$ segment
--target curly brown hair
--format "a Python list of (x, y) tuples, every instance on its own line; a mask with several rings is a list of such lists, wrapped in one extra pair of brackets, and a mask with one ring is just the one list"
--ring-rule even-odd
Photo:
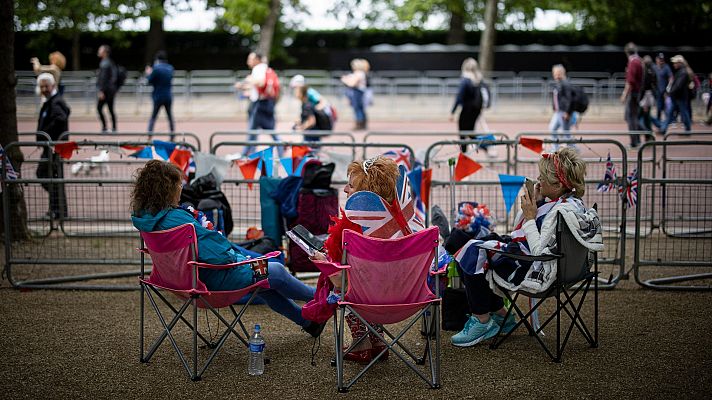
[(370, 191), (377, 194), (390, 203), (396, 198), (396, 185), (399, 174), (398, 167), (394, 160), (379, 156), (373, 159), (373, 164), (368, 169), (367, 173), (364, 171), (363, 162), (355, 161), (348, 166), (347, 175), (353, 179), (353, 186), (355, 191)]
[(162, 210), (174, 206), (178, 206), (175, 202), (176, 191), (180, 191), (180, 186), (182, 182), (182, 174), (178, 167), (170, 163), (158, 160), (151, 160), (146, 163), (144, 167), (135, 172), (135, 181), (132, 187), (131, 196), (131, 209), (134, 214), (148, 213), (155, 214)]

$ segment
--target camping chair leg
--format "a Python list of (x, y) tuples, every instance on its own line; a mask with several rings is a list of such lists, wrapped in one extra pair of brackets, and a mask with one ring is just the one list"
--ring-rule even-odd
[(143, 282), (140, 282), (140, 289), (141, 287), (140, 293), (140, 332), (139, 338), (140, 356), (140, 362), (142, 363), (146, 362), (144, 359), (144, 338), (145, 316), (144, 317), (145, 309), (145, 301), (144, 297), (146, 288)]
[(339, 315), (339, 320), (337, 324), (336, 343), (336, 357), (337, 379), (337, 388), (338, 392), (342, 393), (346, 393), (348, 390), (348, 388), (344, 387), (343, 379), (344, 371), (344, 357), (343, 342), (344, 336), (345, 314), (345, 306), (340, 306)]
[(596, 348), (598, 347), (599, 328), (598, 323), (598, 310), (599, 304), (598, 289), (598, 268), (597, 253), (594, 252), (594, 305), (594, 340), (592, 344), (591, 342), (591, 347)]
[[(593, 336), (587, 327), (581, 316), (580, 312), (585, 301), (588, 289), (591, 284), (591, 279), (586, 281), (586, 282), (584, 291), (577, 305), (573, 302), (575, 295), (585, 286), (580, 286), (571, 296), (564, 289), (563, 293), (566, 298), (566, 302), (563, 303), (563, 309), (571, 319), (572, 323), (570, 330), (575, 326), (586, 340), (589, 344), (593, 344), (594, 340)], [(573, 314), (568, 308), (569, 304), (573, 310)], [(566, 340), (565, 339), (564, 345), (565, 347)]]
[(166, 337), (168, 338), (177, 354), (188, 375), (192, 378), (192, 375), (190, 367), (183, 353), (178, 346), (170, 331), (181, 318), (182, 315), (191, 304), (190, 300), (184, 302), (178, 313), (174, 317), (168, 325), (166, 323), (154, 299), (149, 292), (149, 300), (157, 314), (159, 320), (164, 329), (164, 331), (160, 337), (156, 339), (156, 340), (149, 351), (146, 357), (147, 362), (155, 352)]
[[(168, 300), (155, 288), (151, 287), (154, 292), (163, 302), (168, 307), (169, 307), (174, 314), (178, 314), (178, 312)], [(206, 338), (198, 331), (198, 336), (203, 342), (206, 346), (211, 346), (210, 341)], [(186, 324), (187, 327), (192, 330), (193, 326), (185, 317), (181, 315), (180, 318), (181, 321)]]
[(560, 298), (560, 288), (557, 284), (556, 289), (556, 295), (557, 307), (555, 312), (556, 314), (556, 358), (553, 360), (558, 363), (561, 361), (561, 316), (560, 314), (562, 306), (563, 308)]
[(432, 305), (434, 306), (432, 323), (437, 325), (434, 327), (435, 331), (435, 362), (431, 361), (431, 367), (433, 370), (433, 383), (432, 388), (436, 389), (440, 388), (440, 360), (441, 338), (441, 333), (440, 328), (437, 324), (439, 323), (440, 315), (440, 303)]
[(193, 374), (191, 378), (194, 381), (198, 381), (202, 378), (197, 374), (198, 364), (198, 350), (197, 343), (198, 323), (197, 325), (198, 305), (197, 307), (198, 298), (195, 294), (192, 299), (193, 307)]

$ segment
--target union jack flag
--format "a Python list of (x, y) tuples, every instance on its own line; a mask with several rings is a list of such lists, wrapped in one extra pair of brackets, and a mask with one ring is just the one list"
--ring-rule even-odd
[(412, 167), (411, 164), (411, 152), (407, 148), (403, 148), (399, 150), (390, 150), (384, 153), (383, 152), (383, 156), (394, 160), (397, 165), (403, 165), (406, 169), (406, 171), (410, 171)]
[[(16, 171), (15, 171), (10, 161), (7, 157), (3, 147), (0, 144), (0, 162), (4, 163), (5, 175), (7, 178), (7, 180), (15, 180), (19, 177)], [(0, 178), (4, 178), (1, 175)]]
[(628, 183), (627, 187), (619, 187), (619, 192), (621, 195), (621, 197), (626, 201), (628, 209), (634, 207), (637, 203), (638, 181), (638, 176), (637, 169), (634, 169), (632, 173), (626, 178)]
[(348, 198), (345, 207), (346, 217), (354, 223), (361, 225), (363, 235), (385, 239), (401, 237), (411, 232), (423, 229), (424, 225), (422, 221), (417, 215), (416, 207), (404, 166), (398, 166), (401, 173), (396, 186), (398, 203), (407, 226), (403, 227), (398, 223), (396, 216), (397, 210), (391, 210), (391, 206), (381, 197), (372, 192), (366, 191), (356, 192)]
[(610, 191), (614, 189), (617, 178), (616, 168), (611, 160), (610, 152), (607, 157), (606, 168), (604, 178), (604, 182), (600, 183), (597, 188), (597, 192), (606, 192)]

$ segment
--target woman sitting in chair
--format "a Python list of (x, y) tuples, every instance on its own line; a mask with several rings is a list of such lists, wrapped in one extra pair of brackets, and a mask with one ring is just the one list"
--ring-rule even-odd
[[(218, 265), (233, 263), (245, 260), (248, 256), (244, 254), (219, 232), (205, 228), (193, 216), (189, 211), (179, 207), (182, 184), (182, 172), (174, 165), (167, 162), (152, 160), (137, 172), (136, 180), (131, 193), (132, 223), (141, 232), (150, 232), (170, 229), (188, 223), (193, 224), (197, 233), (198, 253), (198, 261)], [(301, 314), (301, 309), (293, 300), (309, 301), (314, 298), (315, 289), (304, 284), (289, 273), (280, 262), (268, 262), (268, 278), (270, 289), (261, 291), (258, 295), (268, 304), (271, 309), (288, 318), (314, 337), (318, 337), (324, 326), (304, 319)], [(220, 270), (199, 269), (199, 277), (209, 290), (218, 291), (236, 290), (252, 285), (252, 269), (247, 265), (241, 265), (233, 268)]]
[(484, 248), (497, 249), (516, 254), (541, 255), (550, 253), (556, 246), (556, 216), (558, 212), (572, 212), (582, 220), (581, 229), (588, 231), (584, 239), (594, 243), (601, 240), (598, 217), (594, 210), (587, 210), (581, 199), (584, 193), (586, 165), (573, 148), (565, 148), (553, 153), (545, 153), (539, 163), (540, 174), (532, 198), (526, 189), (521, 199), (521, 212), (515, 220), (515, 230), (507, 237), (493, 236), (482, 238), (495, 240), (470, 240), (455, 255), (463, 273), (468, 304), (471, 314), (462, 331), (452, 336), (451, 341), (454, 346), (469, 347), (496, 335), (501, 325), (504, 333), (511, 331), (516, 323), (512, 315), (505, 321), (506, 312), (502, 298), (493, 292), (494, 282), (510, 290), (525, 289), (532, 292), (540, 292), (546, 290), (556, 278), (556, 262), (534, 262), (518, 261), (495, 254), (489, 266)]
[[(372, 192), (381, 197), (388, 206), (388, 211), (400, 225), (398, 236), (413, 233), (405, 219), (398, 203), (396, 187), (400, 175), (398, 165), (391, 159), (379, 156), (362, 162), (354, 161), (348, 166), (347, 173), (349, 179), (344, 189), (348, 199), (357, 192), (366, 191)], [(384, 349), (385, 345), (379, 339), (369, 332), (366, 326), (354, 314), (350, 314), (345, 317), (352, 333), (352, 341), (356, 342), (368, 334), (368, 340), (361, 340), (350, 352), (345, 354), (345, 360), (367, 363)], [(342, 258), (342, 235), (344, 230), (349, 229), (359, 232), (363, 231), (362, 226), (350, 220), (347, 216), (351, 210), (341, 210), (341, 218), (331, 217), (335, 224), (329, 228), (329, 236), (325, 243), (326, 254), (318, 253), (313, 259), (317, 261), (332, 261), (340, 264)], [(324, 299), (319, 299), (311, 302), (306, 305), (303, 313), (314, 319), (325, 321), (332, 315), (336, 304), (325, 304)], [(330, 288), (341, 285), (340, 275), (331, 277), (331, 281), (322, 273), (317, 286), (317, 290), (326, 286)], [(382, 237), (383, 232), (376, 231), (371, 233), (365, 232), (367, 236), (380, 237), (386, 239), (392, 236)], [(389, 353), (385, 353), (379, 360), (386, 360)], [(380, 329), (377, 325), (377, 330), (381, 333)]]

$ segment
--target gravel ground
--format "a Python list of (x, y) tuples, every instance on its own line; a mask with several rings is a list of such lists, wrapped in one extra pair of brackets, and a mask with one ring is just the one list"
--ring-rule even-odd
[[(189, 380), (168, 343), (164, 343), (150, 363), (142, 365), (138, 359), (139, 292), (33, 291), (16, 291), (4, 280), (0, 289), (0, 315), (3, 321), (0, 336), (0, 350), (3, 354), (0, 389), (5, 398), (173, 398), (177, 395), (220, 398), (239, 397), (323, 398), (336, 396), (334, 370), (328, 363), (334, 352), (331, 324), (325, 330), (315, 366), (310, 366), (310, 352), (313, 341), (296, 327), (264, 306), (254, 306), (246, 313), (246, 322), (263, 324), (271, 362), (262, 377), (251, 377), (246, 374), (247, 354), (232, 338), (199, 383)], [(412, 373), (407, 373), (396, 359), (381, 363), (347, 394), (337, 397), (406, 398), (456, 397), (475, 398), (677, 398), (707, 398), (712, 388), (712, 328), (706, 307), (712, 300), (712, 293), (662, 292), (642, 289), (630, 281), (623, 281), (617, 289), (600, 293), (600, 348), (591, 350), (575, 331), (560, 364), (551, 363), (532, 338), (520, 332), (496, 351), (481, 345), (466, 349), (456, 348), (447, 343), (453, 332), (444, 332), (442, 346), (443, 388), (433, 392)], [(410, 343), (422, 349), (422, 341), (417, 333), (407, 337)], [(148, 333), (160, 332), (157, 322), (152, 320)], [(179, 343), (189, 344), (189, 338), (182, 329)], [(205, 358), (208, 350), (200, 350), (200, 355)]]

